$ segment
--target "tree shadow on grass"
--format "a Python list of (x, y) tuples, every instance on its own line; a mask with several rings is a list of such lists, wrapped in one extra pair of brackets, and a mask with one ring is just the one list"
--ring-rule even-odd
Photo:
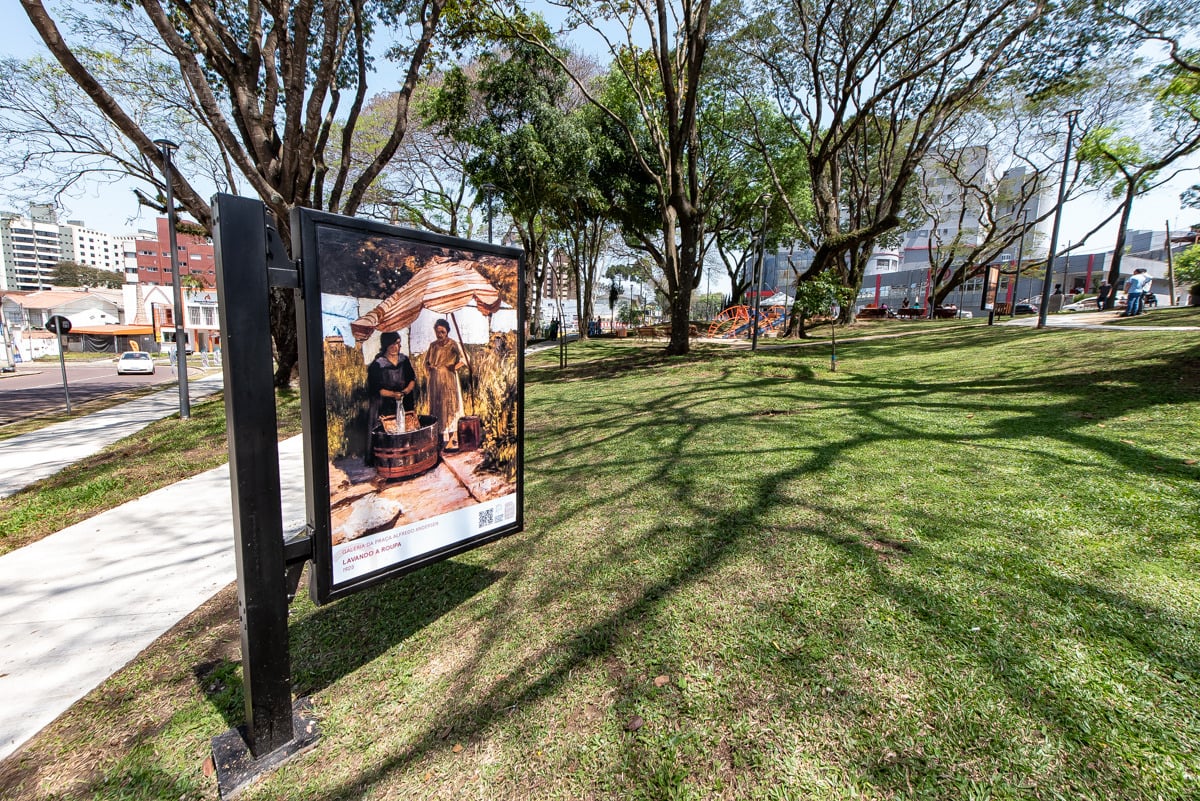
[[(457, 690), (438, 722), (331, 789), (325, 798), (354, 798), (393, 771), (408, 769), (445, 745), (447, 730), (466, 741), (484, 737), (508, 710), (524, 708), (561, 692), (575, 672), (611, 658), (622, 645), (637, 641), (640, 632), (675, 595), (704, 580), (745, 551), (785, 508), (798, 505), (778, 488), (826, 471), (853, 450), (865, 447), (936, 449), (939, 442), (1052, 440), (1105, 455), (1136, 471), (1149, 471), (1139, 454), (1127, 446), (1080, 430), (1087, 422), (1077, 412), (1097, 405), (1101, 420), (1144, 408), (1145, 394), (1100, 398), (1089, 380), (1065, 381), (1055, 375), (963, 381), (889, 379), (863, 376), (838, 379), (843, 397), (830, 397), (798, 382), (747, 375), (714, 357), (706, 361), (727, 371), (720, 383), (709, 381), (690, 392), (643, 390), (637, 401), (618, 408), (599, 400), (571, 401), (579, 422), (545, 434), (555, 440), (533, 456), (531, 475), (553, 471), (561, 479), (575, 475), (611, 481), (592, 498), (548, 498), (547, 510), (529, 514), (530, 532), (490, 546), (493, 559), (509, 566), (500, 582), (469, 575), (467, 592), (447, 587), (455, 575), (441, 575), (400, 594), (409, 601), (441, 589), (460, 599), (490, 587), (490, 604), (499, 611), (531, 602), (524, 584), (537, 582), (536, 604), (557, 597), (591, 580), (631, 552), (673, 542), (675, 560), (661, 576), (628, 588), (620, 601), (596, 612), (590, 623), (554, 632), (552, 645), (528, 656), (485, 688), (477, 675), (487, 653), (511, 634), (505, 613), (497, 614), (449, 683)], [(1048, 727), (1080, 746), (1069, 758), (1084, 761), (1103, 735), (1078, 727), (1079, 719), (1109, 720), (1123, 711), (1093, 697), (1085, 681), (1052, 674), (1037, 642), (976, 636), (992, 621), (973, 607), (974, 598), (932, 590), (923, 582), (893, 575), (886, 560), (919, 561), (957, 572), (973, 569), (877, 531), (864, 541), (814, 529), (802, 532), (867, 565), (874, 593), (905, 610), (928, 631), (928, 643), (950, 644), (980, 670), (991, 671), (995, 685)], [(726, 428), (753, 442), (756, 427), (835, 407), (855, 420), (850, 432), (791, 449), (767, 463), (745, 478), (739, 502), (720, 508), (707, 504), (699, 482), (705, 459), (687, 443), (711, 428)], [(1040, 605), (1042, 614), (1069, 620), (1075, 612), (1062, 599), (1082, 596), (1101, 618), (1093, 636), (1126, 644), (1160, 668), (1196, 680), (1196, 656), (1189, 648), (1153, 652), (1159, 625), (1138, 623), (1137, 616), (1194, 631), (1194, 625), (1153, 606), (1046, 570), (1034, 580), (1034, 600), (1014, 588), (1007, 604), (1013, 616)], [(561, 575), (533, 574), (531, 555), (555, 547), (554, 532), (573, 517), (619, 503), (638, 490), (619, 478), (632, 472), (643, 485), (659, 486), (698, 521), (657, 520), (576, 557), (574, 569)], [(916, 785), (944, 792), (956, 766), (914, 759), (888, 762), (864, 749), (853, 752), (859, 775), (889, 792), (903, 795)], [(953, 412), (990, 411), (993, 416), (980, 430), (931, 432), (921, 424), (883, 413), (908, 408)], [(337, 664), (337, 655), (307, 684), (309, 690), (324, 687), (433, 618), (426, 615), (394, 629), (347, 664)], [(365, 635), (388, 604), (362, 602), (330, 636), (313, 630), (311, 638), (331, 648)], [(626, 458), (605, 455), (606, 446), (670, 429), (665, 442), (632, 471)], [(1185, 357), (1171, 355), (1152, 365), (1135, 365), (1111, 371), (1112, 380), (1150, 387)], [(848, 728), (857, 725), (859, 700), (834, 694), (827, 709)], [(833, 669), (825, 657), (781, 663), (787, 671)], [(579, 439), (592, 430), (591, 448), (559, 444), (564, 431)], [(871, 521), (842, 519), (841, 526), (871, 533)], [(1120, 789), (1128, 777), (1117, 772), (1096, 781)], [(1032, 409), (1021, 398), (1042, 392), (1051, 402)], [(578, 377), (620, 374), (609, 367), (581, 370)], [(1146, 738), (1166, 736), (1163, 723), (1148, 722)], [(618, 735), (624, 748), (637, 750), (640, 734)], [(815, 516), (846, 514), (806, 501)], [(730, 410), (730, 394), (759, 406)]]
[(290, 626), (293, 687), (297, 697), (317, 692), (389, 651), (468, 599), (484, 591), (501, 577), (501, 573), (454, 560), (446, 560), (316, 609)]
[(534, 383), (612, 378), (632, 373), (644, 374), (648, 370), (669, 369), (681, 363), (700, 364), (727, 358), (731, 355), (729, 349), (708, 345), (694, 345), (687, 357), (670, 357), (664, 353), (663, 348), (637, 343), (632, 343), (615, 350), (611, 348), (578, 349), (573, 352), (569, 351), (567, 368), (560, 368), (557, 364), (532, 367), (527, 370), (527, 382)]

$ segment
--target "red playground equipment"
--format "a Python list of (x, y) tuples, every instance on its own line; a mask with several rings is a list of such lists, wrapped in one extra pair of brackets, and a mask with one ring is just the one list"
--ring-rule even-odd
[[(736, 305), (727, 308), (714, 317), (707, 333), (707, 337), (722, 338), (739, 338), (752, 336), (752, 323), (754, 312), (752, 306)], [(787, 307), (780, 305), (760, 307), (759, 314), (759, 336), (763, 336), (768, 332), (778, 332), (783, 329), (786, 319)]]

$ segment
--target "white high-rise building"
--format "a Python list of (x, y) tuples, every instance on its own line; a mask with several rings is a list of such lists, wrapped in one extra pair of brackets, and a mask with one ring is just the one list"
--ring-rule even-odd
[(31, 291), (49, 288), (55, 267), (63, 259), (61, 233), (53, 207), (48, 205), (33, 205), (27, 218), (12, 212), (0, 212), (0, 289), (7, 290)]
[(123, 273), (125, 265), (125, 251), (122, 237), (86, 227), (82, 221), (69, 221), (60, 227), (61, 251), (64, 260), (91, 267)]
[(50, 288), (58, 262), (67, 261), (94, 268), (126, 274), (131, 266), (136, 280), (136, 249), (133, 235), (116, 235), (87, 227), (83, 222), (74, 220), (61, 225), (52, 204), (32, 204), (27, 217), (14, 212), (0, 212), (0, 290), (31, 291)]

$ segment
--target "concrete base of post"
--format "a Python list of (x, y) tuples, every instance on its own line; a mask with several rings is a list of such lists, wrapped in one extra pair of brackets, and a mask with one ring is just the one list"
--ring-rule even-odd
[(311, 716), (307, 699), (296, 701), (293, 711), (293, 739), (277, 749), (258, 758), (254, 758), (246, 741), (244, 726), (231, 729), (212, 739), (212, 757), (218, 783), (219, 797), (225, 801), (235, 799), (249, 786), (259, 778), (277, 768), (292, 758), (310, 750), (320, 738), (320, 733), (315, 719)]

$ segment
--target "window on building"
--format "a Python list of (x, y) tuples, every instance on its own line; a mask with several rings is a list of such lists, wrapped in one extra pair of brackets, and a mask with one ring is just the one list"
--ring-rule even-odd
[(201, 319), (200, 308), (195, 306), (187, 308), (188, 325), (199, 326)]

